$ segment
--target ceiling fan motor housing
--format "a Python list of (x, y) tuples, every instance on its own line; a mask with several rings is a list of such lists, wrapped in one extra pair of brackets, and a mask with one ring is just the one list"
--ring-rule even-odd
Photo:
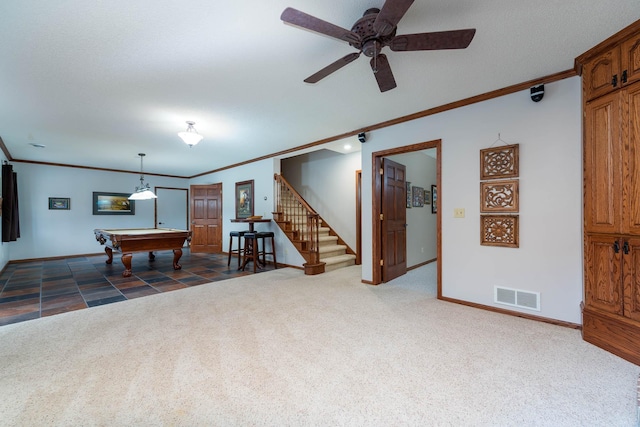
[(361, 43), (350, 43), (350, 45), (362, 51), (367, 57), (372, 57), (380, 53), (383, 46), (387, 45), (396, 34), (396, 27), (390, 34), (383, 36), (379, 36), (374, 29), (373, 25), (380, 11), (378, 8), (370, 8), (363, 15), (353, 26), (351, 31), (359, 35), (361, 40)]

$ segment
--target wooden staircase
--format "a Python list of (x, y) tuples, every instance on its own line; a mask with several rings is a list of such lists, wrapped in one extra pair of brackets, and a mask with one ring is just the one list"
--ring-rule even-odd
[(305, 274), (314, 275), (355, 264), (356, 257), (354, 252), (320, 216), (308, 204), (299, 194), (281, 175), (275, 174), (274, 178), (276, 183), (276, 212), (272, 212), (274, 220), (293, 244), (306, 261), (304, 265)]

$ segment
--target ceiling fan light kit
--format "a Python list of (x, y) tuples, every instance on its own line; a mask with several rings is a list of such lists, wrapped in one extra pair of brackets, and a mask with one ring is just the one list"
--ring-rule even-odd
[(179, 132), (178, 135), (190, 148), (198, 144), (204, 137), (198, 133), (194, 127), (195, 122), (191, 121), (186, 121), (188, 126), (185, 132)]
[(304, 80), (308, 83), (315, 83), (357, 59), (362, 53), (371, 58), (370, 64), (381, 93), (390, 90), (397, 86), (387, 58), (381, 51), (386, 45), (393, 51), (408, 51), (454, 49), (464, 49), (470, 44), (475, 34), (476, 29), (469, 29), (400, 35), (396, 36), (397, 24), (407, 11), (414, 0), (387, 0), (381, 9), (371, 8), (365, 11), (362, 18), (356, 21), (351, 30), (345, 29), (305, 13), (289, 7), (283, 11), (281, 18), (284, 22), (347, 42), (360, 52), (346, 55)]
[(131, 194), (128, 199), (131, 200), (145, 200), (154, 199), (158, 197), (152, 192), (148, 183), (146, 185), (144, 182), (143, 167), (143, 157), (146, 155), (143, 153), (139, 153), (141, 165), (140, 186), (136, 186), (135, 192)]

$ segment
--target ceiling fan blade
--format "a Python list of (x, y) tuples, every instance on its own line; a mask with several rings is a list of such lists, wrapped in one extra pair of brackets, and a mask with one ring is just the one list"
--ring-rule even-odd
[(373, 71), (379, 87), (381, 92), (384, 92), (392, 89), (397, 86), (390, 66), (388, 60), (384, 54), (380, 54), (376, 56), (378, 57), (371, 58), (370, 64)]
[(338, 60), (305, 79), (304, 82), (309, 83), (316, 83), (325, 77), (338, 70), (343, 67), (352, 62), (360, 56), (360, 52), (355, 52), (357, 53), (352, 53)]
[(360, 43), (360, 36), (353, 32), (330, 23), (292, 8), (288, 7), (283, 12), (280, 19), (287, 23), (308, 29), (315, 32), (339, 39), (351, 43)]
[(408, 9), (412, 4), (414, 0), (387, 0), (378, 14), (373, 24), (373, 29), (381, 36), (385, 36), (390, 34), (393, 32), (401, 18), (404, 16)]
[(394, 37), (389, 44), (391, 51), (407, 51), (430, 50), (453, 49), (465, 49), (471, 42), (476, 32), (475, 28), (459, 30), (402, 35)]

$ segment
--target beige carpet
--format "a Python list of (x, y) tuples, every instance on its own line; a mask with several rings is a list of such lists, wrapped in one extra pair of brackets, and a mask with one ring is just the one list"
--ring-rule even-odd
[(320, 425), (539, 426), (635, 426), (637, 378), (640, 368), (582, 341), (578, 331), (438, 301), (434, 298), (434, 265), (416, 270), (393, 282), (377, 287), (361, 284), (359, 266), (310, 277), (295, 269), (284, 269), (0, 327), (0, 424), (14, 426), (77, 425), (292, 426)]

